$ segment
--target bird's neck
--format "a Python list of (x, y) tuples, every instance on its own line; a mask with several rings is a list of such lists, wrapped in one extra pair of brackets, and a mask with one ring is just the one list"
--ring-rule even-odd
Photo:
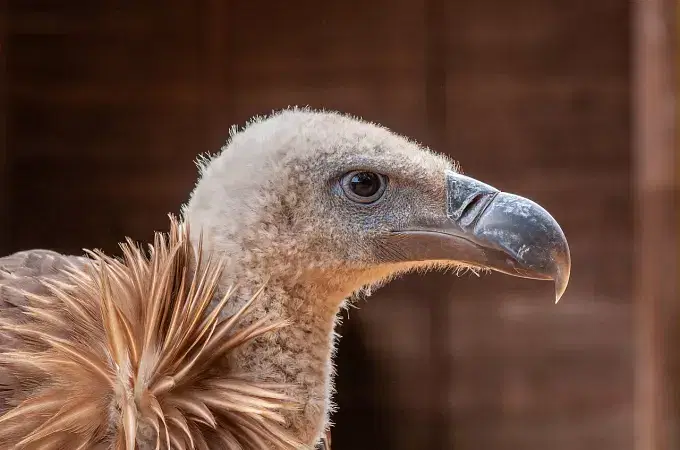
[[(244, 327), (264, 317), (288, 320), (291, 325), (274, 331), (246, 344), (235, 353), (233, 365), (247, 374), (294, 386), (287, 393), (303, 407), (299, 412), (287, 413), (288, 426), (301, 441), (311, 446), (315, 444), (325, 430), (332, 407), (333, 379), (333, 356), (336, 340), (334, 329), (337, 316), (346, 298), (362, 286), (385, 277), (387, 268), (368, 272), (364, 269), (340, 269), (336, 266), (327, 269), (309, 268), (304, 257), (290, 258), (290, 252), (277, 253), (248, 251), (249, 246), (235, 239), (228, 239), (226, 234), (206, 233), (205, 250), (216, 255), (225, 262), (225, 270), (221, 283), (222, 287), (240, 286), (224, 312), (229, 316), (240, 309), (261, 286), (265, 285), (264, 291), (254, 302), (245, 318)], [(290, 260), (303, 261), (296, 265)]]
[[(303, 442), (313, 446), (325, 430), (332, 407), (331, 401), (333, 390), (333, 364), (332, 360), (335, 344), (334, 330), (336, 318), (345, 299), (353, 290), (348, 287), (301, 283), (286, 283), (278, 279), (270, 279), (261, 295), (254, 303), (247, 317), (246, 325), (266, 316), (290, 321), (291, 325), (277, 330), (246, 345), (236, 353), (234, 365), (245, 373), (265, 377), (269, 380), (294, 386), (287, 393), (302, 405), (302, 411), (288, 414), (288, 425)], [(253, 277), (245, 287), (238, 290), (230, 309), (236, 310), (248, 300), (262, 283), (264, 277)]]

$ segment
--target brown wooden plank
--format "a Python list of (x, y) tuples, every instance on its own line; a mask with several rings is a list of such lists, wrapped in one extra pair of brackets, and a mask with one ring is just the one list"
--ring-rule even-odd
[(643, 2), (635, 2), (634, 17), (634, 116), (635, 204), (636, 245), (634, 298), (636, 334), (636, 369), (635, 402), (636, 407), (635, 450), (667, 450), (678, 448), (680, 441), (677, 433), (679, 414), (678, 396), (680, 381), (678, 339), (680, 335), (680, 308), (678, 282), (678, 210), (676, 202), (680, 184), (678, 176), (678, 70), (677, 35), (678, 8), (676, 0), (652, 0)]
[[(454, 365), (450, 355), (450, 326), (452, 322), (450, 303), (450, 297), (440, 290), (439, 295), (432, 295), (428, 302), (430, 316), (429, 321), (430, 337), (431, 377), (429, 397), (429, 425), (436, 431), (431, 433), (427, 448), (452, 448), (452, 433), (446, 432), (453, 422), (452, 412), (447, 395), (442, 395), (443, 391), (453, 377), (452, 371)], [(445, 1), (431, 0), (426, 2), (425, 15), (427, 33), (426, 40), (426, 83), (428, 131), (429, 144), (440, 151), (450, 154), (450, 149), (446, 150), (448, 134), (446, 130), (447, 120), (447, 70), (449, 62), (447, 35), (447, 9)], [(446, 281), (440, 278), (438, 286), (446, 286)]]
[(7, 69), (7, 24), (6, 20), (7, 14), (7, 0), (0, 0), (0, 255), (4, 255), (8, 250), (7, 246), (9, 237), (7, 224), (10, 216), (10, 212), (8, 206), (8, 191), (9, 187), (7, 173), (8, 148), (7, 111), (8, 107), (7, 98), (7, 81), (6, 77)]

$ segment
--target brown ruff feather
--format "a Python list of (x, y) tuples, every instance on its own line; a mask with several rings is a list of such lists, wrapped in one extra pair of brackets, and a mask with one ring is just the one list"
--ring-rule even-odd
[(89, 265), (66, 269), (66, 281), (45, 281), (49, 295), (22, 293), (28, 300), (23, 317), (0, 313), (1, 340), (12, 344), (0, 349), (0, 373), (10, 374), (20, 388), (1, 394), (13, 406), (0, 417), (0, 448), (33, 449), (217, 449), (296, 449), (304, 447), (286, 430), (282, 413), (298, 406), (281, 393), (283, 386), (267, 383), (253, 374), (235, 373), (228, 365), (228, 354), (247, 341), (288, 324), (263, 319), (249, 326), (240, 326), (241, 320), (261, 291), (233, 316), (222, 319), (219, 313), (229, 299), (231, 291), (224, 295), (216, 309), (210, 311), (209, 304), (217, 295), (221, 266), (210, 259), (205, 260), (201, 246), (195, 252), (189, 240), (188, 227), (171, 217), (170, 234), (157, 234), (147, 255), (129, 240), (122, 246), (124, 258), (116, 259), (92, 251)]

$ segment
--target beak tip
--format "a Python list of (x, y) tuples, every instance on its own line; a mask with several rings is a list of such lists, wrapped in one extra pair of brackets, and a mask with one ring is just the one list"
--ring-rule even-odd
[(557, 264), (555, 274), (553, 278), (555, 283), (555, 304), (557, 304), (564, 294), (567, 288), (569, 282), (570, 276), (571, 263), (570, 258), (569, 252), (567, 249), (566, 254), (566, 258), (562, 262)]
[(556, 281), (555, 284), (555, 305), (559, 302), (563, 295), (566, 290), (566, 284), (562, 284), (558, 281)]

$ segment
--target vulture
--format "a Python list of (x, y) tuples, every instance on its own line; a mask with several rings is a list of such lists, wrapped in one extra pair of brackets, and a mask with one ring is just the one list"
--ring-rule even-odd
[(338, 313), (353, 299), (403, 273), (433, 269), (490, 270), (521, 277), (554, 282), (556, 301), (565, 293), (572, 265), (566, 237), (555, 219), (534, 201), (500, 190), (464, 174), (452, 160), (381, 126), (338, 112), (293, 107), (250, 120), (244, 128), (233, 128), (221, 152), (198, 158), (200, 177), (178, 217), (170, 216), (169, 228), (145, 247), (129, 239), (121, 244), (121, 255), (113, 257), (96, 250), (68, 256), (44, 249), (26, 250), (0, 258), (0, 449), (257, 449), (310, 449), (325, 442), (332, 413), (334, 334)]

